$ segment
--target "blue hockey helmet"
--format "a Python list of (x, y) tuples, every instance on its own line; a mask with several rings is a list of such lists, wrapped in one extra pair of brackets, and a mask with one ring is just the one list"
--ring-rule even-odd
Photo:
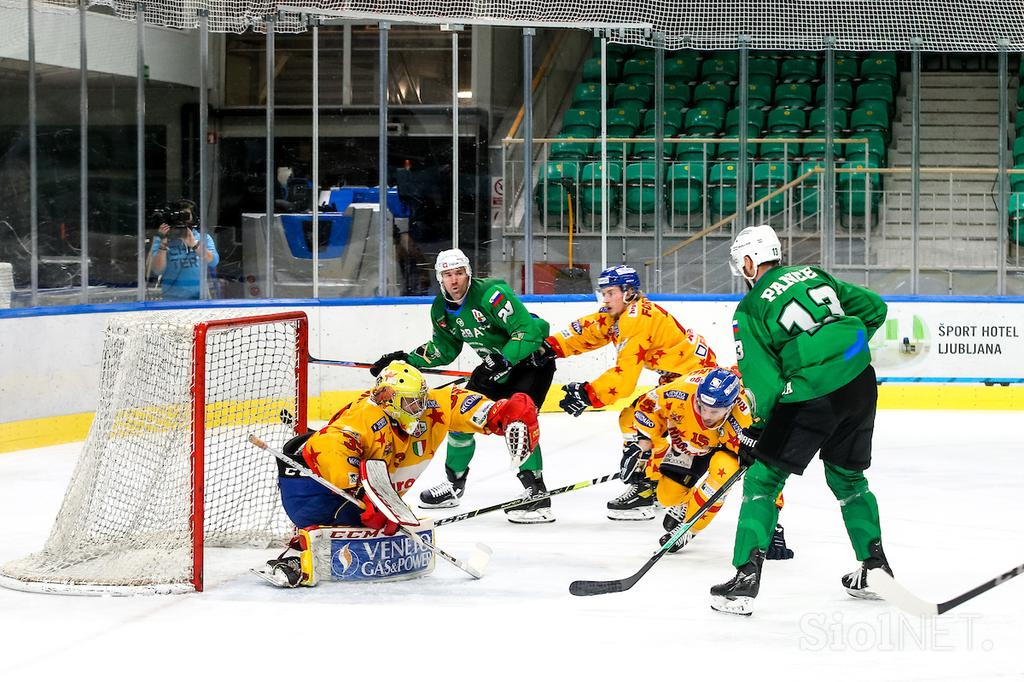
[(714, 368), (699, 383), (695, 397), (702, 420), (709, 426), (719, 426), (732, 409), (740, 394), (741, 387), (739, 378), (734, 373), (722, 368)]
[(598, 289), (603, 289), (609, 287), (619, 287), (625, 292), (630, 288), (640, 291), (640, 279), (635, 269), (626, 265), (619, 265), (603, 270), (600, 274), (598, 280)]

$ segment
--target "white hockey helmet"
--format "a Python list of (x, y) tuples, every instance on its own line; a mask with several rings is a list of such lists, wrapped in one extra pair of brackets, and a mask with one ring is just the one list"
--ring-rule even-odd
[(768, 225), (749, 226), (741, 231), (736, 237), (730, 248), (730, 267), (734, 275), (743, 277), (749, 284), (753, 284), (755, 278), (746, 276), (743, 271), (745, 257), (749, 257), (755, 269), (762, 264), (781, 260), (781, 243), (773, 228)]
[(435, 264), (435, 273), (437, 281), (443, 288), (442, 273), (445, 271), (458, 268), (465, 268), (467, 275), (472, 278), (472, 269), (468, 258), (463, 251), (457, 248), (441, 251), (438, 255)]

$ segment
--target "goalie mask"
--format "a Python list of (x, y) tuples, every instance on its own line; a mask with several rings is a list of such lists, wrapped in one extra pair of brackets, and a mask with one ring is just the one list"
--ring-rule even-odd
[(716, 428), (722, 424), (731, 411), (740, 394), (740, 380), (734, 373), (722, 368), (715, 368), (704, 377), (699, 384), (694, 398), (697, 409), (698, 415), (705, 426), (709, 428)]
[(415, 368), (405, 362), (394, 361), (383, 370), (378, 377), (370, 398), (407, 433), (414, 436), (422, 435), (427, 426), (419, 420), (426, 408), (428, 387), (421, 373)]

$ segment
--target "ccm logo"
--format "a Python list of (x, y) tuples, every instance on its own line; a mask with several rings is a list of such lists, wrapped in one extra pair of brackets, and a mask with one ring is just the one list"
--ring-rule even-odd
[(376, 537), (379, 531), (371, 529), (360, 529), (358, 530), (332, 531), (330, 535), (331, 539), (364, 539)]

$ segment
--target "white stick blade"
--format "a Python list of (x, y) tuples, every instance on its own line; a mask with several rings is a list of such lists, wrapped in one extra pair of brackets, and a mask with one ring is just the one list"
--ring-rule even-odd
[(481, 578), (488, 565), (492, 555), (493, 551), (490, 547), (481, 543), (476, 543), (473, 551), (467, 562), (469, 568), (474, 577)]
[(875, 592), (888, 602), (911, 614), (923, 617), (929, 617), (938, 615), (937, 604), (927, 602), (913, 594), (897, 582), (888, 573), (881, 569), (870, 569), (867, 575), (869, 588)]

